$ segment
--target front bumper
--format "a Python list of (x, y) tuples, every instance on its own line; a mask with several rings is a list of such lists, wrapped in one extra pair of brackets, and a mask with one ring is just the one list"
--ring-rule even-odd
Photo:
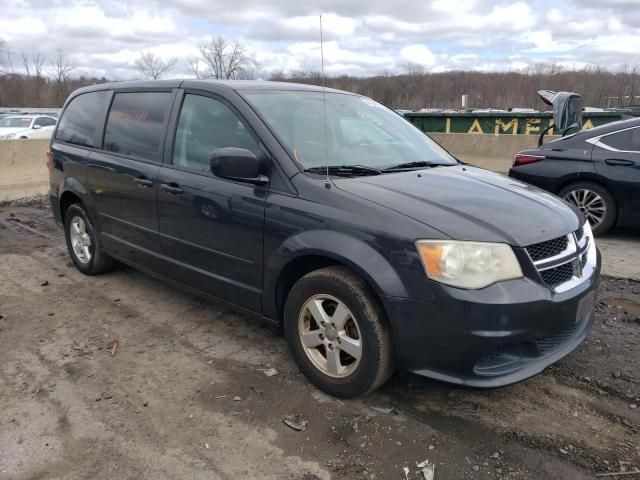
[(555, 293), (545, 285), (528, 278), (500, 282), (480, 290), (462, 290), (434, 283), (435, 302), (429, 303), (386, 296), (385, 302), (394, 337), (396, 360), (399, 368), (419, 375), (466, 386), (490, 388), (506, 385), (520, 381), (539, 373), (551, 364), (573, 351), (586, 337), (590, 330), (594, 316), (594, 304), (600, 275), (601, 259), (598, 251), (596, 266), (589, 277), (572, 289), (561, 293)]

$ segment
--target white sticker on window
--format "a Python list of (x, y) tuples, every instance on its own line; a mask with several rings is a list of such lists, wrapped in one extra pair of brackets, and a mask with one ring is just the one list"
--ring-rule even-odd
[(385, 109), (385, 107), (377, 102), (367, 97), (362, 97), (361, 100), (368, 105), (371, 106), (379, 108)]

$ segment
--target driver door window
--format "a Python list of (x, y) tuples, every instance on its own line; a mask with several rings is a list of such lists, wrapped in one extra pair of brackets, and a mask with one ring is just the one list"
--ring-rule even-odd
[(186, 94), (182, 106), (175, 137), (172, 164), (176, 166), (201, 172), (209, 172), (211, 155), (214, 150), (219, 148), (234, 147), (247, 149), (259, 155), (259, 145), (236, 114), (222, 102), (209, 97), (191, 94)]

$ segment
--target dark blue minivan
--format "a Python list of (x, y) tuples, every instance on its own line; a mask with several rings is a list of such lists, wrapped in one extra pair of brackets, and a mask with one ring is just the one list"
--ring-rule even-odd
[(575, 349), (589, 333), (601, 264), (590, 226), (581, 212), (552, 195), (514, 179), (462, 164), (397, 114), (367, 97), (319, 87), (273, 82), (180, 80), (105, 84), (77, 90), (68, 98), (50, 146), (50, 201), (56, 221), (64, 227), (69, 253), (78, 270), (89, 275), (104, 272), (121, 262), (199, 294), (226, 303), (264, 321), (282, 327), (296, 363), (311, 382), (332, 395), (350, 398), (381, 386), (396, 369), (459, 384), (481, 387), (501, 386), (530, 377)]

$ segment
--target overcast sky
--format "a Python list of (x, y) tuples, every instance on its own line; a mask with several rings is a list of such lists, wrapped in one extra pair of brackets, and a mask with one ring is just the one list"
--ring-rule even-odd
[(487, 0), (162, 0), (2, 0), (0, 10), (0, 37), (8, 42), (17, 64), (20, 50), (38, 49), (49, 54), (60, 47), (70, 56), (78, 74), (102, 76), (117, 80), (139, 77), (133, 65), (142, 50), (150, 50), (163, 57), (176, 57), (181, 60), (171, 76), (187, 76), (186, 58), (197, 53), (197, 45), (208, 37), (220, 35), (243, 40), (256, 55), (265, 77), (271, 70), (320, 69), (318, 14), (323, 13), (325, 65), (328, 74), (376, 75), (384, 71), (401, 72), (407, 61), (422, 64), (430, 71), (469, 69), (488, 71), (521, 69), (534, 63), (553, 62), (577, 67), (595, 63), (615, 70), (626, 64), (640, 64), (640, 0), (493, 1)]

